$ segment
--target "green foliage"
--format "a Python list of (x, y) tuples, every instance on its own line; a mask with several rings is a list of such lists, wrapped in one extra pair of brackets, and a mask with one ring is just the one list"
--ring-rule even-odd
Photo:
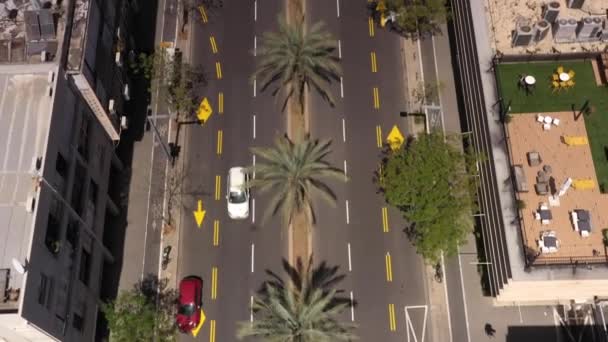
[(350, 341), (357, 338), (354, 333), (355, 325), (341, 322), (339, 315), (350, 306), (348, 298), (338, 296), (339, 291), (332, 287), (344, 277), (336, 275), (337, 267), (328, 268), (323, 264), (318, 268), (311, 272), (310, 265), (305, 269), (299, 260), (297, 268), (293, 268), (284, 261), (284, 267), (289, 277), (290, 283), (285, 284), (282, 278), (272, 273), (273, 279), (265, 283), (264, 289), (254, 300), (253, 307), (256, 317), (254, 321), (238, 322), (237, 338), (242, 339), (248, 337), (258, 337), (265, 341), (278, 342), (321, 342)]
[(524, 210), (526, 207), (526, 202), (520, 199), (517, 199), (516, 203), (518, 211), (519, 210)]
[(446, 22), (450, 15), (446, 6), (446, 0), (408, 0), (404, 2), (403, 0), (387, 0), (387, 9), (396, 13), (397, 26), (406, 34), (413, 37), (417, 37), (423, 34), (440, 32), (439, 25)]
[(256, 174), (256, 178), (250, 182), (250, 186), (259, 188), (261, 192), (272, 190), (270, 202), (265, 214), (265, 218), (280, 212), (286, 224), (290, 224), (294, 215), (312, 207), (312, 198), (313, 194), (319, 195), (330, 204), (335, 204), (336, 196), (329, 186), (320, 179), (329, 177), (339, 180), (347, 180), (343, 171), (330, 165), (325, 159), (330, 152), (331, 140), (314, 140), (306, 139), (299, 143), (295, 144), (286, 137), (280, 137), (275, 140), (275, 146), (268, 148), (252, 148), (253, 153), (263, 159), (254, 166), (250, 167)]
[(166, 49), (159, 49), (151, 54), (146, 54), (142, 53), (129, 65), (132, 75), (140, 75), (152, 83), (151, 92), (157, 91), (161, 99), (167, 103), (169, 107), (177, 116), (178, 120), (183, 120), (193, 118), (199, 105), (201, 100), (200, 93), (200, 88), (207, 83), (203, 70), (199, 67), (193, 67), (189, 64), (182, 61), (180, 52), (176, 52), (172, 55), (168, 53)]
[(421, 255), (430, 263), (437, 263), (443, 251), (448, 256), (457, 253), (457, 247), (466, 241), (467, 234), (472, 230), (471, 213), (475, 206), (473, 198), (476, 185), (476, 178), (467, 173), (467, 170), (474, 170), (477, 159), (469, 153), (463, 153), (458, 147), (456, 136), (445, 136), (437, 131), (429, 134), (420, 135), (416, 140), (410, 141), (406, 147), (389, 155), (382, 172), (383, 183), (380, 184), (387, 202), (401, 210), (410, 226), (407, 230), (408, 235)]
[(148, 341), (170, 342), (176, 341), (176, 328), (174, 322), (176, 291), (166, 289), (166, 281), (159, 282), (149, 277), (131, 289), (121, 291), (115, 300), (102, 306), (102, 311), (107, 321), (110, 332), (110, 342), (117, 342)]
[(261, 92), (272, 86), (272, 96), (276, 95), (280, 91), (285, 91), (285, 96), (282, 106), (283, 111), (291, 99), (297, 100), (302, 114), (304, 111), (304, 97), (306, 89), (313, 88), (333, 107), (334, 102), (329, 85), (331, 81), (339, 81), (342, 70), (334, 53), (337, 46), (337, 40), (324, 29), (324, 25), (321, 21), (313, 24), (307, 32), (302, 18), (293, 24), (287, 24), (284, 18), (279, 16), (279, 32), (265, 32), (257, 52), (260, 60), (253, 77), (259, 81)]

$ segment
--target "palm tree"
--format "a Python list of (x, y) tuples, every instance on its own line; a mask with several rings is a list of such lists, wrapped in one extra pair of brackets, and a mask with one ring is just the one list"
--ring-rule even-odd
[(328, 86), (332, 80), (339, 81), (341, 73), (341, 69), (337, 57), (332, 54), (336, 48), (336, 40), (331, 34), (324, 30), (324, 24), (320, 21), (311, 26), (310, 30), (305, 31), (303, 18), (298, 20), (293, 24), (287, 24), (284, 18), (279, 17), (279, 32), (266, 32), (263, 37), (261, 45), (257, 52), (261, 58), (253, 77), (259, 82), (262, 92), (274, 83), (275, 85), (271, 95), (275, 96), (281, 89), (286, 92), (282, 107), (284, 111), (290, 99), (297, 99), (302, 114), (304, 110), (304, 98), (305, 90), (312, 86), (333, 108), (334, 101)]
[(250, 183), (250, 187), (258, 187), (262, 193), (272, 189), (270, 203), (266, 211), (265, 218), (280, 212), (285, 224), (289, 225), (296, 214), (310, 211), (314, 223), (314, 212), (311, 205), (313, 193), (318, 194), (331, 205), (335, 204), (336, 196), (329, 186), (320, 180), (319, 178), (328, 177), (346, 181), (346, 177), (343, 171), (330, 165), (324, 159), (330, 152), (331, 140), (310, 140), (308, 137), (301, 142), (295, 144), (285, 136), (277, 138), (273, 147), (265, 148), (252, 148), (252, 152), (264, 160), (251, 168), (257, 177)]
[(288, 275), (289, 283), (285, 284), (282, 278), (267, 270), (274, 280), (266, 282), (260, 293), (254, 300), (252, 308), (256, 314), (256, 319), (252, 322), (239, 322), (237, 336), (240, 339), (247, 337), (260, 337), (266, 341), (287, 342), (318, 342), (349, 341), (357, 338), (353, 331), (357, 327), (353, 324), (340, 322), (337, 317), (351, 305), (348, 299), (339, 295), (341, 292), (332, 288), (334, 284), (342, 280), (345, 276), (336, 276), (337, 267), (329, 268), (323, 263), (316, 269), (311, 272), (312, 257), (305, 269), (299, 259), (295, 269), (284, 260), (283, 266)]

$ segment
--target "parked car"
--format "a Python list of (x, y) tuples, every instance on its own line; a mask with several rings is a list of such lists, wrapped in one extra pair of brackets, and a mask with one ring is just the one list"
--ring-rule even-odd
[(228, 171), (227, 188), (227, 195), (226, 193), (228, 214), (231, 219), (246, 219), (249, 214), (249, 206), (250, 196), (248, 187), (249, 181), (249, 176), (244, 167), (233, 167)]
[(179, 286), (179, 291), (178, 308), (176, 318), (176, 324), (181, 333), (187, 333), (198, 326), (201, 318), (202, 298), (203, 281), (200, 277), (194, 276), (189, 276), (182, 279)]

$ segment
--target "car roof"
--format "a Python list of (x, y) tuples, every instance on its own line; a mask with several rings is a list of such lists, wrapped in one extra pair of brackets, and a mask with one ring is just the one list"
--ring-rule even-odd
[(183, 279), (180, 283), (179, 296), (180, 294), (180, 301), (183, 305), (183, 303), (189, 303), (194, 301), (195, 296), (195, 292), (200, 282), (200, 279), (192, 277), (188, 277)]
[(243, 188), (245, 184), (245, 169), (242, 167), (234, 167), (229, 170), (230, 184), (230, 190), (241, 191)]

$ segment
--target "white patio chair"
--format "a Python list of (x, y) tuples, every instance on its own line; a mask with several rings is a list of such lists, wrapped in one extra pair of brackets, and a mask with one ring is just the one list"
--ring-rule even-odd
[(550, 130), (551, 128), (551, 124), (546, 123), (544, 124), (543, 125), (543, 129), (546, 130)]
[(560, 120), (557, 118), (553, 118), (552, 124), (556, 126), (559, 126)]
[(540, 114), (537, 114), (537, 122), (541, 123), (545, 123), (544, 122), (545, 117)]

